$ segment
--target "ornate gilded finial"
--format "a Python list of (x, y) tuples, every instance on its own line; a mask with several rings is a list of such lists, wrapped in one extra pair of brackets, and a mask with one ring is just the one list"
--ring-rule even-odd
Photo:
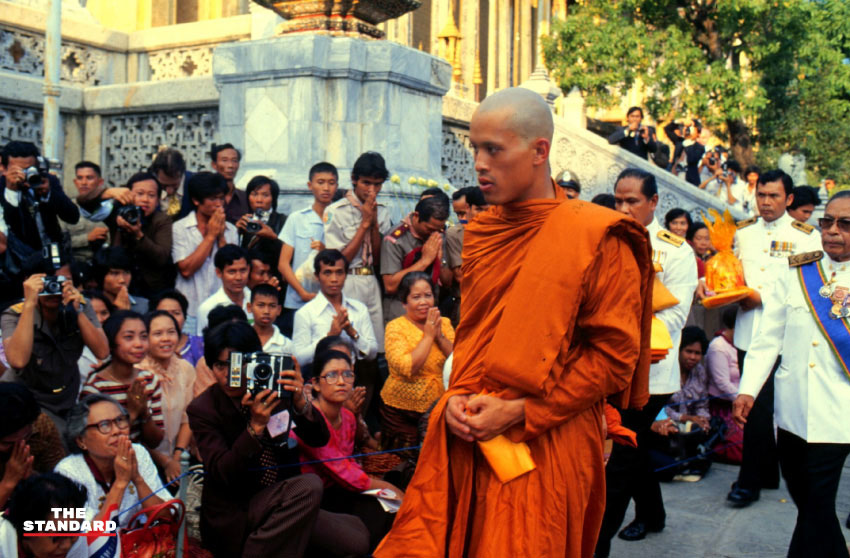
[(459, 44), (462, 37), (455, 22), (454, 15), (454, 5), (453, 1), (449, 7), (448, 19), (438, 36), (443, 48), (443, 57), (453, 66), (453, 80), (457, 82), (461, 81), (461, 65)]
[(474, 71), (473, 76), (473, 85), (479, 85), (483, 84), (483, 78), (482, 80), (480, 57), (479, 52), (480, 51), (476, 50)]

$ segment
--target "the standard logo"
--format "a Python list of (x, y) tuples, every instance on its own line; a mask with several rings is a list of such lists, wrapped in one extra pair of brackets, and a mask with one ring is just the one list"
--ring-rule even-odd
[(116, 536), (117, 523), (111, 520), (101, 521), (86, 521), (86, 508), (51, 508), (53, 520), (25, 520), (23, 527), (25, 536)]

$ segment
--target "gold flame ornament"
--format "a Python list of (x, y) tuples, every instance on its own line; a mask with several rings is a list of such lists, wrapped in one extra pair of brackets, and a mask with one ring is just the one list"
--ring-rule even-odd
[(703, 299), (702, 303), (705, 308), (715, 308), (743, 300), (756, 291), (746, 286), (742, 264), (732, 251), (734, 236), (737, 229), (736, 223), (729, 211), (725, 210), (722, 216), (715, 209), (708, 209), (713, 221), (712, 223), (704, 214), (702, 218), (707, 227), (712, 244), (718, 252), (706, 262), (705, 280), (708, 291), (714, 294)]

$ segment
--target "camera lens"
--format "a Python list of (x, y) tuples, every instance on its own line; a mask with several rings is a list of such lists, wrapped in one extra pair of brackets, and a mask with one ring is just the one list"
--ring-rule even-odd
[(269, 381), (272, 375), (272, 369), (270, 365), (266, 363), (258, 363), (253, 370), (255, 382), (264, 386), (269, 387)]

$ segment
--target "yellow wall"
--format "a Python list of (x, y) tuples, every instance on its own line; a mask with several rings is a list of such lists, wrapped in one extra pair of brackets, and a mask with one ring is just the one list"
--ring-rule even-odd
[[(237, 15), (243, 10), (240, 0), (88, 0), (87, 7), (97, 20), (106, 27), (126, 32), (132, 32), (158, 26), (177, 23), (177, 13), (197, 15), (191, 20), (196, 21), (210, 20)], [(185, 24), (191, 21), (180, 21)]]

